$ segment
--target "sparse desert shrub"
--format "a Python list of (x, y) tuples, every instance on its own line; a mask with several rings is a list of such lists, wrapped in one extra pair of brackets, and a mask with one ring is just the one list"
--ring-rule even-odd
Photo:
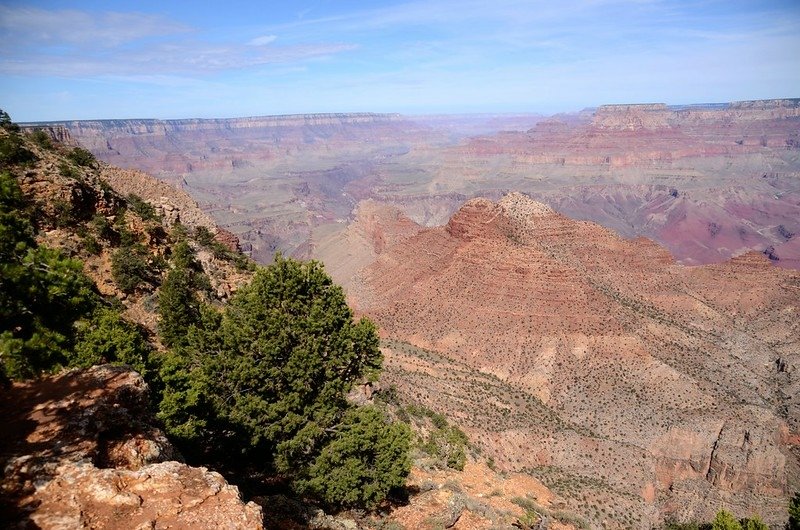
[(140, 217), (144, 220), (157, 220), (158, 218), (155, 207), (136, 194), (129, 194), (127, 197), (128, 205), (131, 211), (135, 212)]
[(517, 524), (513, 525), (523, 530), (533, 530), (534, 528), (538, 528), (541, 521), (541, 516), (532, 510), (526, 510), (524, 514), (517, 520)]
[(80, 172), (72, 165), (64, 161), (59, 163), (59, 174), (64, 177), (75, 179), (79, 179), (81, 176)]
[(116, 217), (114, 223), (114, 229), (119, 237), (119, 245), (122, 247), (132, 247), (139, 244), (140, 236), (129, 228), (126, 222), (126, 213), (123, 209)]
[(8, 134), (10, 135), (0, 137), (0, 165), (6, 165), (10, 166), (17, 165), (25, 165), (33, 163), (37, 160), (37, 156), (25, 147), (25, 143), (21, 136), (17, 134)]
[(77, 221), (77, 213), (70, 202), (63, 200), (57, 200), (53, 203), (54, 213), (53, 221), (56, 227), (63, 228), (73, 226)]
[(402, 409), (409, 417), (422, 418), (426, 417), (430, 419), (433, 429), (420, 448), (430, 455), (441, 459), (443, 464), (447, 467), (458, 470), (463, 470), (466, 460), (466, 452), (469, 446), (469, 441), (466, 435), (455, 426), (451, 426), (444, 416), (425, 407), (412, 404)]
[(87, 233), (82, 238), (84, 248), (88, 253), (93, 254), (98, 254), (102, 251), (102, 247), (98, 240), (92, 235)]
[(194, 237), (197, 242), (203, 246), (209, 246), (215, 241), (213, 235), (209, 229), (204, 226), (197, 226), (194, 231)]
[(217, 241), (209, 229), (203, 226), (197, 226), (194, 231), (194, 239), (202, 246), (211, 251), (215, 258), (233, 262), (237, 269), (243, 271), (248, 270), (255, 271), (255, 263), (242, 254), (231, 250), (221, 242)]
[(111, 269), (114, 280), (121, 291), (129, 294), (134, 292), (144, 284), (152, 282), (155, 278), (158, 272), (158, 266), (143, 247), (136, 245), (122, 247), (112, 254), (112, 265)]
[(430, 454), (441, 458), (447, 467), (458, 470), (463, 470), (466, 462), (466, 451), (469, 441), (465, 434), (455, 426), (449, 426), (445, 424), (445, 427), (434, 430), (429, 436), (427, 441), (423, 447), (424, 450)]
[(87, 150), (80, 147), (75, 147), (66, 155), (68, 159), (79, 166), (88, 167), (96, 167), (97, 161), (93, 154)]
[(30, 135), (33, 142), (43, 149), (52, 149), (53, 145), (49, 134), (43, 130), (39, 129), (35, 129)]
[(103, 215), (98, 214), (94, 216), (91, 222), (92, 227), (99, 238), (112, 244), (119, 244), (120, 240), (120, 234), (115, 229), (114, 225)]

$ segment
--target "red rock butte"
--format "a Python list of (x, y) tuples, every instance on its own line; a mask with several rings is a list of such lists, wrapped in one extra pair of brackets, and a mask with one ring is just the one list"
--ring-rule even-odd
[(350, 296), (359, 311), (376, 319), (387, 341), (387, 380), (407, 398), (448, 414), (506, 470), (529, 470), (549, 485), (573, 482), (576, 488), (558, 492), (572, 498), (572, 508), (580, 511), (584, 496), (609, 509), (610, 527), (642, 526), (670, 516), (709, 520), (723, 503), (744, 516), (755, 511), (778, 522), (788, 495), (798, 485), (796, 440), (800, 429), (800, 387), (791, 370), (781, 369), (781, 363), (797, 368), (800, 342), (800, 273), (771, 266), (765, 255), (749, 253), (722, 264), (690, 268), (676, 263), (667, 251), (644, 237), (629, 241), (596, 224), (571, 219), (517, 192), (496, 201), (471, 199), (443, 227), (421, 228), (415, 235), (400, 237), (351, 281)]

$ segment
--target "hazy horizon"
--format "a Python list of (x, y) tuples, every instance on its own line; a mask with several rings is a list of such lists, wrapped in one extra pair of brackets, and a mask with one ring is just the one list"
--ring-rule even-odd
[(259, 3), (240, 1), (227, 2), (225, 11), (189, 2), (82, 2), (79, 9), (48, 1), (12, 1), (0, 6), (0, 106), (19, 122), (142, 118), (165, 119), (214, 118), (319, 113), (370, 112), (410, 115), (559, 113), (616, 103), (662, 103), (677, 105), (796, 97), (800, 81), (800, 5), (791, 0), (751, 1), (572, 0), (560, 3), (498, 0), (489, 5), (475, 0), (449, 0), (363, 3), (321, 0), (304, 4), (292, 2)]
[(64, 123), (76, 121), (119, 121), (142, 120), (165, 121), (198, 120), (224, 120), (312, 115), (344, 115), (369, 114), (390, 116), (395, 115), (402, 118), (413, 119), (459, 117), (488, 117), (537, 116), (547, 116), (576, 114), (607, 105), (643, 105), (664, 104), (669, 108), (717, 106), (749, 101), (792, 100), (800, 100), (800, 97), (783, 97), (760, 100), (745, 100), (722, 102), (686, 102), (682, 103), (648, 102), (601, 104), (576, 109), (550, 113), (533, 111), (505, 112), (494, 112), (490, 111), (476, 112), (446, 112), (416, 113), (356, 111), (314, 112), (278, 114), (260, 114), (248, 115), (199, 117), (193, 116), (175, 118), (167, 117), (139, 116), (123, 116), (111, 118), (89, 118), (42, 120), (13, 120), (21, 124), (33, 124)]

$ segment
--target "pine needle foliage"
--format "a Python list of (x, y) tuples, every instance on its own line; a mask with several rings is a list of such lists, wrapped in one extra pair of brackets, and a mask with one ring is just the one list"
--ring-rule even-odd
[[(160, 414), (170, 433), (194, 447), (202, 447), (205, 440), (215, 440), (206, 450), (235, 454), (249, 463), (258, 462), (265, 471), (291, 477), (296, 488), (335, 505), (375, 505), (383, 499), (391, 488), (402, 484), (408, 473), (407, 456), (410, 435), (403, 426), (387, 424), (381, 412), (353, 409), (346, 397), (357, 382), (377, 377), (382, 360), (376, 328), (368, 319), (354, 320), (341, 288), (333, 283), (319, 262), (299, 262), (278, 255), (272, 265), (257, 270), (250, 284), (240, 289), (221, 312), (204, 306), (199, 323), (190, 327), (185, 340), (163, 364), (160, 377), (164, 385)], [(346, 462), (353, 477), (347, 478), (331, 470), (337, 462)]]

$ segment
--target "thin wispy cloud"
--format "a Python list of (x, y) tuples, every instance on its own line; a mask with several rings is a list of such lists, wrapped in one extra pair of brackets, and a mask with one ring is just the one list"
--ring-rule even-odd
[(74, 10), (47, 11), (43, 9), (0, 7), (0, 66), (0, 73), (8, 75), (74, 77), (135, 75), (199, 75), (229, 70), (238, 70), (267, 65), (296, 62), (323, 57), (355, 49), (355, 45), (341, 42), (276, 45), (277, 35), (263, 35), (241, 42), (214, 42), (201, 40), (199, 31), (188, 26), (159, 16), (137, 13), (106, 12), (93, 14)]
[(95, 48), (108, 48), (150, 37), (179, 34), (190, 31), (189, 27), (181, 23), (169, 20), (161, 16), (140, 13), (120, 12), (89, 13), (77, 10), (48, 10), (37, 8), (0, 6), (0, 33), (3, 38), (4, 48), (21, 45), (29, 46), (46, 45), (90, 45)]
[(172, 117), (214, 116), (350, 110), (411, 112), (468, 111), (563, 111), (610, 102), (647, 102), (682, 103), (799, 96), (800, 79), (800, 4), (795, 0), (497, 0), (379, 0), (359, 4), (326, 1), (261, 3), (238, 0), (222, 9), (215, 5), (174, 3), (112, 2), (108, 11), (48, 9), (47, 0), (25, 0), (0, 8), (0, 90), (12, 111), (17, 106), (33, 118), (47, 119), (49, 110), (41, 105), (51, 86), (63, 86), (71, 95), (73, 112), (61, 105), (64, 118), (113, 114), (121, 99), (131, 106), (124, 113), (140, 116), (166, 108)]
[(0, 58), (0, 72), (13, 75), (72, 77), (119, 75), (139, 75), (166, 74), (199, 75), (230, 70), (238, 70), (260, 66), (294, 62), (323, 57), (355, 49), (355, 45), (343, 44), (316, 44), (274, 47), (239, 45), (212, 45), (201, 43), (181, 43), (177, 44), (158, 44), (134, 51), (119, 50), (112, 53), (96, 53), (78, 56), (47, 54), (33, 54), (11, 59)]
[(267, 35), (261, 36), (250, 40), (248, 44), (255, 46), (264, 46), (270, 44), (276, 40), (277, 40), (277, 36), (273, 35)]

